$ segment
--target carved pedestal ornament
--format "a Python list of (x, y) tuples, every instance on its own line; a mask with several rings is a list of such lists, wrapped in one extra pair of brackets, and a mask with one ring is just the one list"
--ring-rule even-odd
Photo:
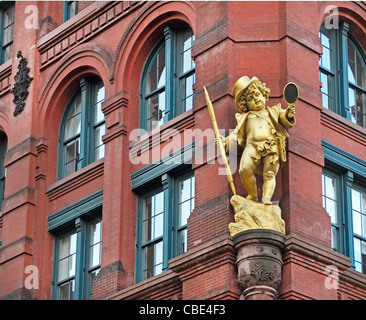
[(16, 106), (13, 114), (15, 118), (18, 115), (23, 111), (25, 103), (25, 99), (26, 99), (29, 93), (28, 88), (33, 78), (29, 76), (30, 69), (27, 66), (27, 60), (23, 56), (21, 51), (18, 51), (17, 58), (20, 59), (18, 66), (18, 71), (14, 78), (15, 82), (13, 87), (10, 92), (13, 93), (14, 97), (13, 101)]
[[(243, 299), (275, 299), (278, 294), (278, 288), (281, 281), (282, 253), (285, 237), (285, 223), (281, 216), (281, 209), (278, 205), (272, 204), (272, 198), (276, 185), (276, 175), (286, 161), (286, 143), (289, 136), (287, 130), (295, 126), (295, 106), (299, 93), (298, 87), (293, 83), (288, 83), (285, 87), (283, 92), (284, 98), (288, 106), (285, 110), (280, 103), (272, 107), (266, 106), (270, 93), (270, 89), (256, 77), (243, 76), (236, 81), (233, 88), (233, 95), (238, 111), (235, 116), (237, 123), (235, 130), (226, 137), (220, 136), (213, 108), (206, 87), (204, 90), (216, 137), (215, 141), (219, 147), (224, 163), (229, 183), (233, 194), (231, 201), (235, 214), (235, 222), (229, 224), (229, 230), (237, 249), (238, 280), (243, 290)], [(238, 146), (243, 149), (239, 166), (239, 175), (247, 194), (246, 198), (236, 194), (236, 190), (227, 157), (233, 149), (236, 152)], [(263, 176), (261, 203), (259, 199), (257, 185), (257, 176)]]
[(238, 233), (232, 238), (237, 251), (238, 282), (242, 290), (242, 298), (246, 300), (272, 300), (277, 298), (279, 286), (281, 282), (282, 258), (282, 250), (285, 244), (285, 236), (281, 233), (276, 231), (263, 229), (253, 229)]

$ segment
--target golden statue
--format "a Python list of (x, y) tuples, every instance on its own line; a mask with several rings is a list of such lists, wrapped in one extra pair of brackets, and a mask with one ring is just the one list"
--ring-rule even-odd
[[(226, 138), (217, 134), (216, 142), (227, 155), (231, 148), (236, 148), (238, 144), (243, 150), (239, 166), (239, 172), (241, 180), (248, 194), (247, 199), (234, 195), (231, 201), (237, 214), (244, 207), (253, 209), (256, 205), (252, 203), (243, 205), (243, 201), (238, 198), (253, 202), (258, 202), (256, 175), (263, 175), (262, 202), (261, 210), (267, 213), (274, 211), (264, 206), (272, 204), (271, 200), (276, 186), (276, 176), (280, 168), (286, 160), (286, 140), (289, 136), (287, 130), (295, 125), (295, 105), (298, 95), (298, 90), (295, 84), (289, 82), (284, 91), (284, 95), (289, 107), (283, 110), (280, 103), (272, 107), (265, 106), (271, 91), (255, 76), (251, 78), (244, 76), (237, 80), (233, 88), (233, 96), (239, 111), (236, 115), (237, 125), (234, 131)], [(268, 221), (262, 223), (257, 221), (258, 217), (255, 212), (252, 216), (254, 225), (246, 229), (258, 227), (266, 228)], [(210, 105), (208, 95), (205, 88), (206, 100)], [(278, 219), (278, 209), (273, 215)], [(284, 222), (279, 231), (284, 232)], [(232, 180), (228, 172), (229, 181), (232, 185)], [(227, 161), (225, 156), (223, 160)]]

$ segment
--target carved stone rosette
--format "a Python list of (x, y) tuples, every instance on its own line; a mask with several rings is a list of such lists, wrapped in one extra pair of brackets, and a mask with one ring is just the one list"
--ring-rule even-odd
[(261, 229), (253, 229), (238, 233), (233, 238), (234, 245), (237, 250), (237, 258), (238, 280), (242, 290), (242, 298), (246, 300), (273, 300), (277, 298), (279, 286), (281, 282), (282, 260), (282, 250), (285, 244), (285, 236), (281, 233), (273, 230)]

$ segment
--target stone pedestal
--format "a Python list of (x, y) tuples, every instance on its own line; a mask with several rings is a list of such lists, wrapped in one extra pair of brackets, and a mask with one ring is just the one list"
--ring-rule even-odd
[(278, 231), (263, 229), (253, 229), (240, 232), (233, 236), (233, 242), (237, 251), (237, 257), (238, 281), (242, 290), (242, 297), (246, 300), (273, 300), (277, 298), (278, 294), (278, 289), (281, 281), (282, 261), (282, 250), (285, 244), (285, 235)]

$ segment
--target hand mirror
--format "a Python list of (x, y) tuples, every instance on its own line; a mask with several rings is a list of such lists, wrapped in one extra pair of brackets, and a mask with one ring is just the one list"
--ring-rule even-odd
[(283, 92), (284, 98), (288, 105), (294, 105), (298, 98), (299, 94), (299, 90), (296, 84), (292, 82), (290, 82), (286, 84), (286, 85)]

